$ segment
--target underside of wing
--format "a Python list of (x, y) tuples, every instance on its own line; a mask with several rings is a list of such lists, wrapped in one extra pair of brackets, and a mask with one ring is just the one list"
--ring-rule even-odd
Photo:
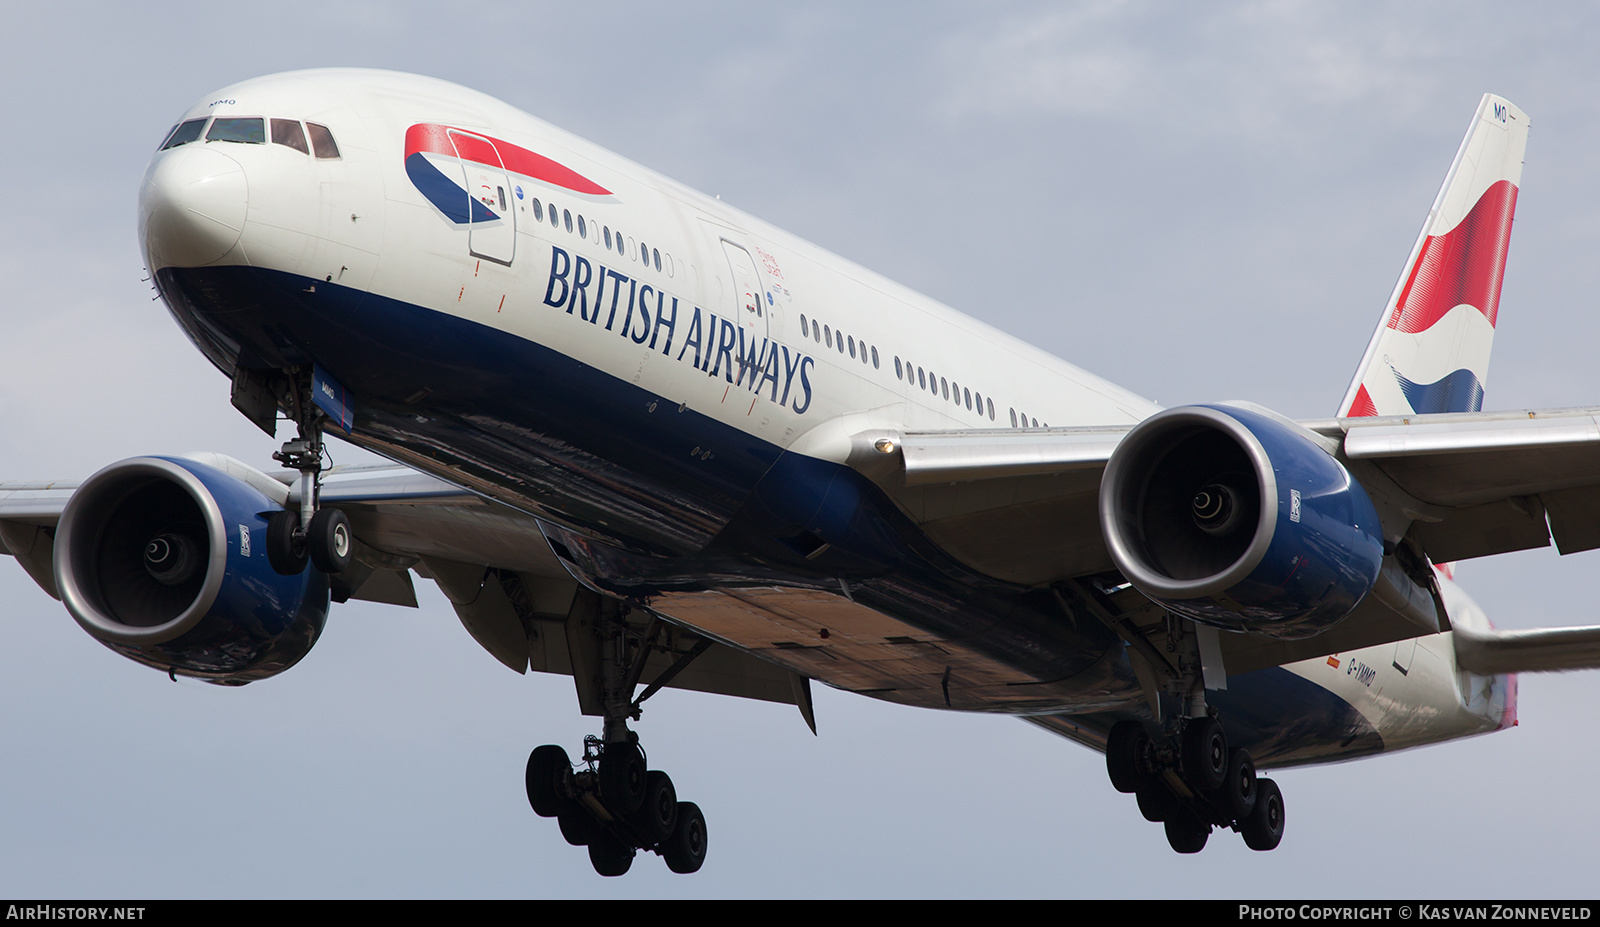
[[(401, 465), (334, 467), (324, 472), (318, 502), (347, 516), (353, 536), (350, 563), (327, 581), (332, 601), (363, 600), (410, 607), (418, 605), (411, 574), (434, 580), (449, 599), (467, 631), (495, 658), (518, 673), (530, 670), (574, 676), (584, 710), (599, 714), (598, 645), (592, 638), (599, 608), (618, 607), (579, 585), (557, 559), (535, 518)], [(653, 613), (622, 614), (623, 624), (644, 646), (636, 669), (639, 682), (799, 705), (810, 719), (809, 689), (805, 680), (779, 666), (685, 628), (665, 625)], [(75, 482), (0, 483), (0, 552), (12, 555), (42, 589), (62, 599), (56, 554), (57, 527), (81, 483)], [(298, 508), (299, 494), (295, 473), (266, 474), (222, 454), (195, 454), (184, 457), (252, 488), (261, 505)]]
[(1562, 554), (1600, 548), (1600, 408), (1562, 410), (1348, 418), (1313, 425), (1318, 431), (1341, 440), (1341, 452), (1364, 481), (1389, 484), (1404, 514), (1411, 520), (1407, 534), (1430, 559), (1440, 563), (1547, 545), (1553, 536)]

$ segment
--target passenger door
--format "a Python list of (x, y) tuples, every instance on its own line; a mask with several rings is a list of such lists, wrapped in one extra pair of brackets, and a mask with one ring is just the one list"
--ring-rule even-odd
[(470, 200), (469, 254), (509, 266), (512, 262), (515, 250), (515, 213), (513, 189), (500, 156), (492, 141), (484, 137), (450, 128), (448, 135), (461, 161)]

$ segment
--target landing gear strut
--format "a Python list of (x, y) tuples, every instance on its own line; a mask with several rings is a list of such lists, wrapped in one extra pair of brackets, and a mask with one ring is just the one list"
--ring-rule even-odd
[(266, 544), (269, 562), (278, 574), (293, 575), (303, 572), (308, 561), (324, 574), (340, 574), (350, 563), (353, 545), (350, 524), (344, 513), (336, 509), (319, 509), (320, 474), (323, 468), (323, 439), (320, 422), (327, 416), (311, 401), (311, 377), (303, 372), (293, 377), (291, 412), (298, 430), (298, 438), (284, 443), (272, 458), (300, 473), (300, 505), (298, 510), (287, 509), (273, 514), (268, 521)]
[(1284, 826), (1283, 795), (1274, 781), (1257, 777), (1253, 760), (1246, 748), (1230, 747), (1223, 726), (1205, 702), (1205, 691), (1192, 629), (1176, 635), (1170, 650), (1176, 657), (1177, 671), (1167, 690), (1181, 699), (1185, 716), (1171, 719), (1156, 735), (1141, 721), (1119, 720), (1108, 733), (1106, 749), (1107, 772), (1116, 790), (1135, 794), (1144, 819), (1163, 824), (1171, 848), (1180, 853), (1200, 852), (1214, 827), (1226, 827), (1240, 833), (1251, 850), (1273, 850), (1281, 840)]
[(531, 806), (537, 815), (556, 818), (563, 836), (571, 845), (588, 847), (592, 865), (601, 876), (619, 876), (628, 872), (639, 849), (658, 853), (673, 872), (685, 874), (697, 871), (704, 862), (707, 845), (706, 819), (695, 802), (679, 801), (672, 780), (665, 772), (650, 769), (636, 733), (628, 729), (627, 721), (641, 717), (640, 703), (704, 649), (698, 648), (684, 655), (637, 699), (632, 697), (659, 631), (659, 619), (654, 618), (641, 640), (624, 622), (625, 605), (608, 599), (601, 602), (596, 630), (600, 639), (599, 674), (602, 682), (604, 735), (585, 737), (583, 757), (576, 766), (559, 745), (544, 745), (533, 750), (526, 765), (526, 791)]

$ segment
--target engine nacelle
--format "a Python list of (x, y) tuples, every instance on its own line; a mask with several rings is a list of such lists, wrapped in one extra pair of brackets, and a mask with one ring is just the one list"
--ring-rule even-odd
[(1314, 636), (1348, 615), (1375, 585), (1383, 555), (1382, 531), (1376, 509), (1364, 489), (1332, 455), (1294, 427), (1256, 411), (1228, 406), (1187, 406), (1159, 412), (1130, 431), (1110, 458), (1100, 490), (1100, 516), (1109, 551), (1126, 578), (1144, 595), (1178, 613), (1219, 628), (1292, 640)]
[(265, 535), (268, 516), (284, 508), (255, 487), (207, 464), (180, 458), (142, 457), (121, 461), (95, 473), (72, 495), (59, 521), (55, 544), (55, 572), (63, 603), (83, 628), (109, 648), (148, 666), (221, 684), (237, 685), (272, 676), (295, 664), (310, 650), (324, 627), (329, 603), (328, 578), (310, 566), (299, 575), (278, 575), (267, 561)]

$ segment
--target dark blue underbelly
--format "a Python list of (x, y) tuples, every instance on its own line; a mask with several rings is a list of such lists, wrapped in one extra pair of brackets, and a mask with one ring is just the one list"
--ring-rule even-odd
[(818, 588), (841, 594), (948, 640), (959, 641), (1041, 682), (1058, 683), (1063, 691), (1128, 692), (1136, 683), (1107, 652), (1122, 645), (1107, 628), (1071, 622), (1048, 589), (1028, 590), (976, 574), (943, 553), (871, 482), (848, 467), (794, 454), (534, 342), (458, 317), (322, 281), (247, 267), (160, 270), (156, 281), (179, 322), (218, 368), (272, 369), (316, 362), (347, 389), (354, 406), (356, 440), (396, 459), (417, 465), (541, 518), (558, 551), (592, 585), (641, 601), (662, 590), (762, 584)]
[[(350, 392), (355, 402), (355, 435), (363, 442), (452, 469), (505, 502), (653, 554), (673, 556), (701, 550), (725, 525), (780, 454), (779, 448), (534, 342), (471, 321), (358, 290), (271, 270), (234, 266), (192, 269), (165, 268), (156, 274), (160, 290), (179, 322), (218, 368), (282, 368), (315, 361)], [(714, 453), (690, 456), (695, 447)]]

